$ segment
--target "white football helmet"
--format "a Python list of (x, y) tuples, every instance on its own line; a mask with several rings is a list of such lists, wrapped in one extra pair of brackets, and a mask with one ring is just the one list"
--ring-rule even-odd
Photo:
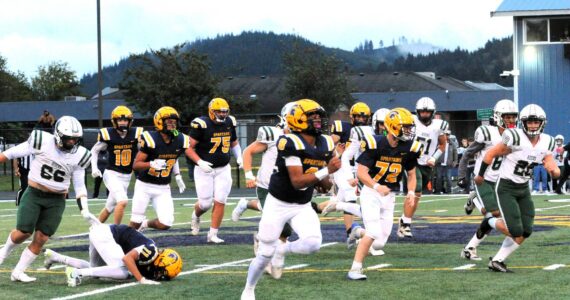
[(555, 142), (557, 145), (561, 145), (564, 144), (564, 137), (561, 135), (559, 134), (555, 136)]
[[(537, 136), (542, 133), (547, 122), (545, 113), (543, 109), (539, 106), (535, 104), (529, 104), (522, 109), (520, 113), (520, 119), (523, 126), (523, 129), (526, 134), (531, 137)], [(529, 121), (540, 121), (541, 123), (537, 129), (532, 131), (528, 128), (527, 123)]]
[(516, 124), (512, 124), (506, 125), (503, 119), (503, 115), (513, 114), (518, 116), (518, 109), (513, 101), (508, 99), (502, 99), (497, 102), (494, 108), (493, 119), (496, 125), (503, 128), (516, 128), (517, 122), (514, 123)]
[[(377, 110), (376, 111), (372, 117), (372, 122), (375, 132), (378, 128), (378, 125), (379, 123), (383, 125), (386, 116), (390, 111), (389, 109), (385, 108), (381, 108)], [(377, 132), (377, 134), (381, 134), (383, 133)]]
[(287, 125), (286, 117), (289, 113), (294, 105), (295, 105), (295, 102), (288, 102), (288, 103), (284, 105), (279, 116), (278, 116), (280, 120), (277, 126), (281, 128), (285, 128)]
[[(75, 153), (79, 145), (79, 142), (83, 135), (82, 126), (76, 118), (69, 116), (63, 116), (58, 119), (54, 127), (54, 135), (56, 144), (59, 149), (66, 152)], [(72, 144), (67, 141), (74, 140)]]
[[(417, 117), (422, 123), (426, 124), (430, 123), (434, 116), (436, 111), (436, 107), (435, 103), (432, 98), (426, 97), (422, 97), (417, 101), (416, 106), (416, 111)], [(431, 113), (430, 117), (426, 118), (421, 118), (420, 113), (422, 111), (430, 111)]]

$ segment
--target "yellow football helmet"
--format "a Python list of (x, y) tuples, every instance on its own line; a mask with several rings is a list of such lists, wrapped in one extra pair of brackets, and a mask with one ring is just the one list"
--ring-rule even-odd
[(229, 105), (225, 99), (221, 98), (214, 98), (209, 102), (208, 109), (209, 116), (212, 121), (220, 123), (224, 122), (227, 117), (229, 114), (230, 109)]
[(408, 141), (413, 139), (415, 135), (415, 126), (413, 117), (411, 113), (407, 109), (403, 108), (394, 108), (386, 115), (385, 119), (384, 124), (388, 133), (392, 135), (396, 138), (402, 141)]
[[(125, 131), (127, 130), (131, 127), (133, 120), (133, 113), (128, 107), (121, 105), (119, 106), (118, 106), (114, 109), (113, 110), (111, 114), (111, 121), (113, 125), (114, 128), (121, 131)], [(119, 120), (127, 120), (129, 124), (125, 127), (126, 126), (119, 126), (117, 122)]]
[[(287, 124), (289, 129), (296, 132), (302, 132), (315, 135), (319, 135), (326, 126), (324, 123), (324, 119), (326, 115), (326, 113), (323, 107), (313, 100), (307, 99), (297, 100), (292, 106), (289, 112), (286, 117)], [(313, 114), (317, 114), (320, 116), (321, 120), (320, 124), (315, 124), (313, 119), (309, 118)]]
[(173, 279), (181, 272), (183, 265), (182, 259), (178, 253), (174, 250), (170, 248), (167, 248), (162, 250), (154, 261), (153, 264), (155, 270), (155, 274), (154, 278), (157, 280), (169, 280)]
[[(360, 126), (369, 124), (371, 113), (371, 111), (368, 105), (363, 102), (357, 102), (351, 107), (350, 111), (350, 115), (351, 121), (353, 126)], [(366, 120), (362, 121), (357, 121), (357, 116), (364, 116)]]
[(168, 129), (164, 126), (164, 120), (167, 119), (174, 119), (179, 120), (180, 118), (178, 112), (173, 108), (169, 106), (164, 106), (159, 109), (156, 112), (153, 119), (154, 125), (156, 130), (160, 132), (167, 133), (169, 133)]

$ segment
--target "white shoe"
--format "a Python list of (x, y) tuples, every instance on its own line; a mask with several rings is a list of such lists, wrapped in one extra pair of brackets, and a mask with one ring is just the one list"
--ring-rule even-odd
[(47, 270), (49, 270), (54, 263), (56, 263), (57, 262), (53, 260), (54, 251), (50, 249), (46, 249), (44, 253), (45, 258), (44, 261), (44, 268)]
[(239, 299), (244, 300), (255, 300), (255, 290), (251, 288), (244, 288), (244, 290), (242, 291), (241, 298)]
[(404, 224), (400, 218), (397, 234), (397, 236), (400, 238), (405, 238), (403, 237), (412, 238), (413, 236), (410, 224)]
[(285, 256), (284, 254), (281, 254), (277, 251), (276, 250), (271, 261), (271, 271), (270, 275), (275, 279), (279, 279), (282, 277), (283, 271), (284, 266)]
[(247, 202), (246, 198), (240, 198), (240, 199), (236, 206), (232, 212), (232, 221), (236, 222), (239, 221), (240, 216), (242, 215), (245, 210), (247, 210)]
[(369, 254), (373, 256), (381, 256), (385, 255), (385, 253), (382, 249), (376, 250), (371, 246), (369, 249)]
[(80, 284), (81, 282), (81, 277), (76, 274), (76, 269), (72, 267), (66, 267), (65, 271), (66, 279), (67, 277), (67, 282), (69, 287), (74, 287)]
[(480, 261), (483, 259), (477, 255), (477, 249), (473, 247), (468, 247), (470, 248), (465, 248), (461, 250), (460, 257), (470, 260), (479, 261)]
[(195, 236), (199, 234), (200, 228), (200, 218), (198, 217), (193, 213), (192, 215), (191, 222), (191, 234)]
[(347, 279), (352, 280), (366, 280), (367, 278), (367, 276), (363, 274), (363, 270), (361, 269), (352, 269), (348, 272), (347, 277)]
[(137, 231), (142, 233), (143, 232), (148, 228), (148, 220), (145, 218), (141, 223), (138, 229), (137, 230)]
[(253, 234), (253, 247), (254, 255), (257, 256), (259, 245), (259, 240), (257, 234), (259, 233), (255, 232)]
[(217, 236), (217, 234), (212, 234), (208, 233), (207, 238), (207, 243), (220, 244), (225, 242), (225, 241)]
[(331, 200), (325, 207), (322, 211), (321, 213), (324, 217), (325, 216), (332, 212), (336, 212), (336, 209), (337, 201), (335, 201)]
[(16, 282), (20, 282), (27, 283), (36, 281), (36, 279), (35, 277), (31, 277), (24, 273), (25, 272), (13, 271), (11, 275), (11, 281)]

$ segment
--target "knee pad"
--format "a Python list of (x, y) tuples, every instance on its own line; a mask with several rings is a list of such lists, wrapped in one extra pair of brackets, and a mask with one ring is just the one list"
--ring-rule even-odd
[(212, 204), (212, 199), (210, 198), (206, 199), (200, 198), (198, 200), (198, 204), (201, 210), (204, 212), (208, 211), (211, 208)]
[(375, 250), (382, 250), (384, 248), (385, 244), (385, 242), (379, 239), (378, 240), (374, 240), (373, 245), (372, 243), (372, 248)]
[(301, 242), (303, 246), (302, 247), (301, 253), (306, 254), (310, 254), (316, 252), (320, 249), (322, 241), (322, 237), (315, 236), (311, 236), (305, 238), (301, 240), (298, 241)]
[(261, 241), (259, 242), (258, 255), (268, 258), (274, 257), (273, 256), (277, 246), (277, 241), (269, 243), (268, 243)]

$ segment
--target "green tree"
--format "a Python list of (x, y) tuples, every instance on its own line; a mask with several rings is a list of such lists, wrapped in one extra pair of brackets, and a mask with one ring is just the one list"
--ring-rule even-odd
[(38, 69), (38, 75), (32, 78), (32, 89), (33, 97), (38, 100), (63, 100), (65, 96), (80, 95), (80, 87), (77, 76), (74, 71), (70, 70), (68, 63), (64, 62), (52, 62), (45, 66), (40, 66)]
[(21, 72), (16, 73), (10, 72), (7, 68), (7, 61), (4, 57), (0, 56), (0, 102), (26, 100), (30, 100), (32, 95), (30, 86), (25, 76)]
[(344, 63), (334, 56), (328, 56), (322, 53), (320, 47), (316, 46), (302, 47), (295, 45), (292, 51), (284, 56), (284, 63), (287, 76), (285, 83), (285, 87), (287, 95), (290, 99), (295, 100), (306, 98), (312, 99), (316, 101), (330, 113), (334, 112), (342, 104), (349, 106), (353, 101), (349, 90), (347, 78), (344, 72)]
[(141, 114), (152, 114), (161, 107), (166, 105), (174, 107), (181, 115), (182, 123), (187, 125), (194, 116), (205, 114), (208, 101), (216, 94), (217, 79), (210, 72), (210, 64), (206, 55), (200, 54), (194, 51), (184, 51), (184, 44), (179, 44), (170, 49), (163, 48), (159, 50), (152, 50), (148, 53), (131, 55), (132, 66), (126, 70), (119, 87), (126, 90), (126, 101), (134, 105)]

